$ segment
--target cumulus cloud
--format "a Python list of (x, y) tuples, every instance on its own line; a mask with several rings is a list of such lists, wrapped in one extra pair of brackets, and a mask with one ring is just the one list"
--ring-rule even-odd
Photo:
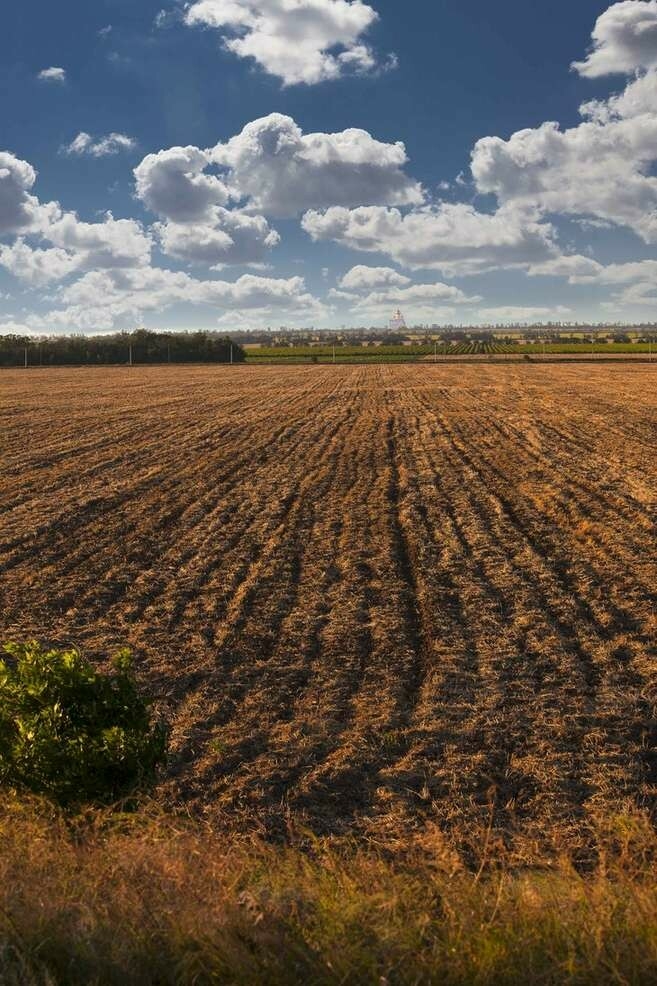
[(190, 146), (172, 148), (146, 157), (135, 170), (137, 195), (149, 209), (167, 221), (154, 224), (154, 229), (164, 254), (184, 262), (211, 265), (260, 263), (269, 250), (278, 244), (280, 237), (263, 216), (247, 214), (241, 209), (226, 209), (231, 193), (223, 180), (205, 171), (211, 164), (209, 152)]
[(428, 207), (403, 214), (398, 208), (364, 207), (353, 209), (334, 207), (323, 212), (311, 210), (304, 215), (301, 224), (313, 240), (332, 240), (351, 249), (386, 254), (399, 263), (412, 269), (437, 269), (449, 276), (464, 276), (492, 268), (519, 267), (548, 260), (557, 253), (552, 225), (537, 222), (521, 212), (508, 208), (489, 214), (478, 212), (472, 205), (443, 203), (434, 207)]
[(207, 153), (196, 147), (171, 147), (156, 154), (149, 154), (135, 169), (137, 195), (148, 209), (175, 222), (200, 222), (211, 220), (213, 207), (228, 203), (229, 193), (224, 183), (214, 176), (203, 174), (210, 162)]
[[(625, 104), (620, 100), (612, 101), (602, 110), (597, 103), (596, 119), (588, 120), (573, 128), (562, 131), (557, 123), (547, 122), (536, 128), (515, 132), (508, 141), (498, 137), (486, 137), (476, 143), (472, 156), (472, 172), (478, 191), (495, 194), (500, 202), (551, 213), (597, 217), (632, 229), (647, 242), (657, 242), (657, 179), (650, 173), (657, 156), (657, 110), (627, 117), (620, 115)], [(585, 104), (584, 111), (592, 113), (592, 104)]]
[(48, 214), (48, 221), (33, 233), (35, 239), (52, 245), (46, 248), (31, 245), (21, 236), (12, 245), (0, 244), (0, 264), (18, 279), (36, 286), (60, 280), (75, 272), (97, 268), (129, 268), (145, 266), (150, 263), (151, 249), (151, 238), (135, 220), (115, 220), (109, 213), (102, 222), (88, 223), (81, 221), (75, 213), (54, 211)]
[(480, 296), (468, 296), (461, 290), (453, 286), (438, 282), (433, 284), (414, 284), (407, 287), (399, 288), (392, 287), (383, 290), (371, 292), (357, 301), (354, 307), (367, 309), (396, 306), (420, 306), (424, 308), (432, 308), (436, 303), (454, 305), (473, 304), (482, 301)]
[(114, 219), (111, 213), (107, 213), (103, 221), (96, 223), (82, 222), (74, 212), (62, 212), (60, 216), (43, 229), (43, 236), (53, 245), (82, 256), (82, 262), (84, 267), (122, 267), (145, 266), (149, 264), (151, 251), (151, 239), (138, 222), (130, 219)]
[(177, 223), (213, 221), (213, 207), (226, 205), (229, 195), (226, 185), (216, 177), (204, 173), (210, 162), (208, 154), (195, 146), (175, 147), (146, 156), (134, 171), (137, 195), (150, 210)]
[(159, 223), (154, 226), (162, 251), (167, 255), (187, 263), (220, 266), (231, 264), (254, 264), (262, 262), (269, 251), (279, 243), (280, 237), (276, 231), (272, 230), (264, 217), (247, 215), (239, 211), (216, 207), (213, 212), (214, 222), (204, 224)]
[[(13, 245), (3, 245), (0, 257), (0, 263), (17, 277), (35, 284), (57, 279), (82, 268), (144, 266), (150, 262), (151, 239), (138, 222), (131, 220), (116, 220), (109, 212), (101, 222), (87, 223), (80, 220), (75, 213), (64, 211), (57, 202), (42, 203), (31, 193), (36, 180), (36, 172), (30, 164), (6, 152), (0, 152), (0, 236), (21, 235)], [(26, 237), (37, 241), (37, 245), (26, 242)], [(41, 248), (41, 242), (49, 245), (47, 249)]]
[(374, 267), (362, 265), (358, 265), (351, 268), (339, 281), (339, 286), (346, 291), (361, 291), (366, 290), (370, 291), (385, 288), (390, 286), (403, 287), (411, 283), (411, 279), (389, 267)]
[(377, 67), (377, 58), (361, 38), (378, 18), (376, 10), (359, 0), (282, 0), (196, 0), (185, 10), (186, 25), (210, 27), (219, 31), (225, 48), (240, 57), (253, 59), (264, 71), (281, 79), (284, 85), (313, 84), (338, 78), (346, 72), (369, 72)]
[(78, 156), (87, 155), (98, 158), (117, 154), (122, 151), (130, 151), (135, 149), (138, 143), (135, 139), (124, 134), (113, 132), (103, 137), (95, 138), (85, 132), (81, 132), (68, 144), (61, 149), (65, 154)]
[(511, 323), (540, 322), (546, 320), (556, 321), (571, 314), (571, 309), (565, 306), (558, 306), (554, 308), (537, 306), (510, 306), (479, 308), (478, 315), (481, 319), (489, 322), (500, 323), (504, 322)]
[(423, 200), (421, 185), (405, 176), (403, 167), (407, 159), (403, 145), (381, 143), (361, 129), (332, 134), (317, 133), (304, 135), (293, 119), (278, 113), (249, 123), (238, 136), (207, 150), (194, 147), (175, 147), (149, 155), (135, 168), (136, 193), (146, 207), (166, 221), (155, 226), (164, 253), (183, 261), (213, 265), (261, 262), (270, 249), (279, 242), (279, 234), (270, 227), (265, 216), (284, 217), (297, 216), (307, 209), (332, 204), (382, 203), (417, 204)]
[(614, 4), (599, 16), (592, 33), (593, 48), (584, 61), (574, 62), (572, 67), (580, 74), (588, 78), (597, 78), (612, 74), (632, 75), (637, 70), (657, 67), (657, 0), (624, 0)]
[(639, 261), (604, 265), (588, 258), (575, 256), (561, 258), (543, 265), (537, 265), (529, 270), (530, 275), (554, 274), (566, 277), (570, 285), (589, 285), (614, 287), (620, 290), (612, 294), (614, 310), (623, 305), (645, 306), (654, 304), (657, 299), (657, 260), (648, 259)]
[(613, 5), (598, 18), (593, 34), (593, 49), (585, 61), (574, 64), (580, 73), (591, 78), (618, 72), (634, 75), (622, 92), (585, 102), (580, 106), (581, 124), (562, 130), (557, 122), (545, 122), (538, 127), (517, 131), (507, 140), (493, 135), (477, 141), (472, 154), (471, 169), (478, 192), (495, 194), (500, 203), (544, 213), (566, 214), (589, 224), (611, 224), (627, 227), (648, 243), (657, 243), (657, 178), (654, 171), (657, 160), (657, 0), (626, 0)]
[(614, 263), (607, 265), (597, 265), (597, 270), (587, 274), (581, 273), (575, 276), (574, 283), (589, 283), (596, 282), (606, 284), (625, 284), (643, 281), (657, 283), (657, 260), (648, 260), (634, 262)]
[(607, 124), (616, 120), (629, 120), (646, 115), (655, 115), (657, 111), (657, 72), (652, 71), (631, 81), (622, 92), (611, 96), (605, 100), (591, 100), (583, 103), (580, 107), (580, 115), (601, 124)]
[(80, 257), (59, 248), (42, 249), (31, 247), (20, 237), (13, 245), (0, 244), (0, 265), (21, 281), (34, 286), (41, 286), (53, 281), (61, 280), (80, 268)]
[(250, 210), (278, 218), (296, 216), (309, 209), (338, 205), (346, 206), (376, 204), (399, 205), (417, 205), (424, 200), (420, 184), (407, 176), (403, 169), (408, 160), (403, 142), (385, 143), (377, 140), (364, 130), (350, 129), (336, 133), (315, 133), (305, 134), (291, 117), (273, 113), (246, 125), (240, 134), (208, 151), (209, 160), (226, 171), (226, 183), (233, 197), (245, 199)]
[(339, 288), (331, 291), (329, 297), (338, 301), (348, 301), (354, 310), (361, 312), (366, 311), (378, 316), (396, 307), (411, 308), (415, 316), (422, 314), (444, 317), (446, 313), (445, 305), (451, 306), (478, 303), (482, 299), (478, 296), (467, 297), (464, 292), (453, 286), (442, 283), (412, 284), (411, 279), (390, 268), (359, 265), (347, 272), (339, 282)]
[[(309, 209), (340, 205), (418, 205), (424, 200), (421, 185), (403, 173), (407, 158), (403, 143), (381, 143), (364, 130), (350, 129), (341, 132), (304, 134), (292, 118), (274, 113), (246, 125), (240, 134), (205, 151), (194, 146), (170, 148), (145, 157), (135, 170), (137, 195), (151, 211), (176, 222), (203, 222), (211, 219), (214, 206), (226, 206), (229, 201), (243, 202), (248, 211), (278, 218), (294, 217)], [(219, 176), (207, 172), (213, 166), (221, 170)]]
[(38, 201), (31, 193), (37, 177), (35, 169), (28, 163), (7, 152), (0, 152), (0, 235), (18, 233), (31, 227), (37, 221)]
[(590, 258), (580, 255), (563, 255), (529, 267), (528, 272), (529, 276), (544, 276), (565, 277), (570, 279), (571, 283), (575, 283), (575, 279), (586, 277), (595, 277), (602, 268), (601, 264)]
[(62, 84), (66, 82), (66, 72), (64, 68), (54, 66), (42, 70), (37, 74), (37, 79), (41, 81)]
[(302, 277), (283, 279), (263, 277), (247, 274), (234, 281), (195, 279), (186, 273), (152, 268), (129, 270), (91, 271), (59, 292), (58, 299), (64, 307), (54, 309), (45, 316), (30, 319), (35, 328), (48, 327), (52, 330), (74, 326), (84, 331), (101, 331), (133, 322), (146, 312), (165, 310), (172, 305), (182, 303), (233, 312), (251, 311), (262, 317), (269, 315), (292, 315), (308, 320), (324, 312), (323, 306), (307, 291)]
[(471, 168), (477, 192), (496, 196), (498, 210), (484, 213), (465, 203), (418, 207), (407, 210), (380, 207), (418, 203), (359, 203), (354, 209), (336, 200), (323, 208), (310, 207), (301, 223), (314, 240), (332, 240), (349, 248), (385, 255), (408, 268), (434, 268), (451, 277), (497, 268), (528, 267), (531, 273), (567, 277), (595, 273), (591, 260), (562, 257), (549, 215), (565, 215), (592, 223), (622, 225), (632, 229), (648, 243), (657, 242), (657, 178), (653, 172), (657, 157), (657, 73), (651, 69), (652, 22), (657, 0), (634, 0), (616, 5), (599, 20), (594, 36), (596, 51), (605, 52), (606, 64), (613, 40), (614, 51), (632, 50), (632, 59), (627, 60), (628, 71), (649, 70), (631, 81), (623, 92), (606, 100), (591, 100), (581, 106), (582, 124), (563, 131), (554, 121), (517, 132), (508, 139), (484, 136), (473, 148)]

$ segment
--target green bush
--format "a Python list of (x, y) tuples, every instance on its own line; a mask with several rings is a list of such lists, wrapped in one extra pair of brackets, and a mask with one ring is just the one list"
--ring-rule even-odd
[(132, 671), (129, 651), (121, 651), (113, 661), (114, 673), (100, 674), (75, 650), (45, 650), (35, 641), (24, 644), (6, 644), (3, 649), (10, 657), (0, 661), (0, 784), (45, 795), (63, 805), (90, 803), (109, 803), (125, 797), (153, 780), (158, 766), (166, 756), (167, 735), (163, 725), (151, 722), (150, 702), (140, 695)]

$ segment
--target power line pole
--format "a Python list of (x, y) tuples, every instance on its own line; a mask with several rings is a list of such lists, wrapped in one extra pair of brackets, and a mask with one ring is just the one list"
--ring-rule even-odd
[(28, 369), (28, 349), (27, 344), (24, 348), (24, 367)]
[(129, 366), (133, 367), (133, 353), (132, 344), (130, 344), (129, 347)]
[(230, 349), (230, 361), (231, 367), (233, 364), (233, 345), (231, 342)]

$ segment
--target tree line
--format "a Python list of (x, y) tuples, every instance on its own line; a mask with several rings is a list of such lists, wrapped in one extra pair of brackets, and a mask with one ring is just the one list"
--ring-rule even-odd
[(214, 363), (245, 362), (244, 349), (228, 337), (211, 331), (179, 332), (160, 333), (144, 329), (101, 336), (70, 335), (35, 337), (12, 335), (0, 335), (0, 367), (37, 366), (100, 365), (183, 363)]

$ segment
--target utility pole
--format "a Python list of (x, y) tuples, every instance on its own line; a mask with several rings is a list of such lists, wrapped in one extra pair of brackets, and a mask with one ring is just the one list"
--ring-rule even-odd
[(24, 348), (24, 367), (28, 369), (28, 349), (27, 344)]
[(129, 366), (133, 367), (133, 353), (132, 344), (130, 344), (129, 347)]
[(233, 345), (231, 342), (230, 349), (230, 361), (231, 367), (233, 364)]

